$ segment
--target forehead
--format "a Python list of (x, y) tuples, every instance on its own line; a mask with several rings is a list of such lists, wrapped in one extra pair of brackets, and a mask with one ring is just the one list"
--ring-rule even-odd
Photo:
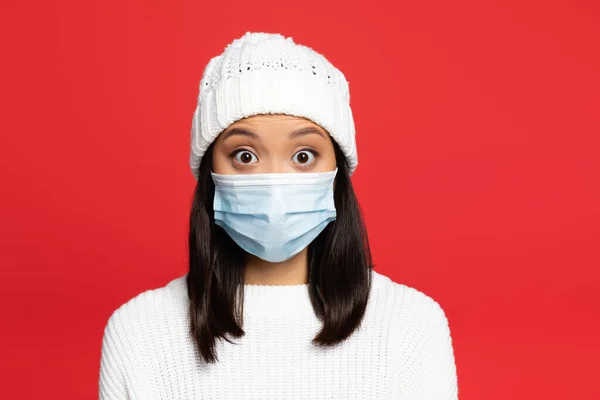
[(292, 130), (301, 126), (304, 127), (312, 127), (324, 133), (327, 133), (321, 126), (306, 118), (296, 116), (281, 114), (260, 114), (241, 119), (230, 125), (227, 130), (228, 130), (238, 127), (245, 127), (254, 128), (259, 133), (263, 132), (268, 133), (272, 131)]

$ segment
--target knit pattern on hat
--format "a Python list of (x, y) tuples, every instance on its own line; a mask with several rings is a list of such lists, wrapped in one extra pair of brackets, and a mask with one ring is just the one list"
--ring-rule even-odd
[(197, 106), (193, 115), (189, 163), (194, 177), (198, 179), (198, 168), (207, 149), (220, 133), (237, 120), (257, 114), (284, 114), (307, 118), (325, 129), (338, 144), (346, 158), (350, 175), (354, 172), (358, 162), (355, 139), (355, 127), (351, 109), (348, 83), (341, 71), (336, 68), (322, 55), (307, 46), (296, 44), (291, 37), (286, 38), (279, 34), (256, 32), (249, 32), (227, 45), (222, 55), (211, 58), (201, 77)]

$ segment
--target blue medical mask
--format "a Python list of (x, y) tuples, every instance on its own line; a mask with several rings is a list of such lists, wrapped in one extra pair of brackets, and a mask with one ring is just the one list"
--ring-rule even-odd
[(232, 175), (211, 173), (215, 185), (214, 210), (215, 223), (223, 228), (232, 239), (244, 250), (264, 260), (271, 262), (280, 262), (291, 258), (309, 245), (336, 216), (333, 191), (333, 182), (338, 168), (334, 171), (317, 173), (290, 173), (238, 174)]

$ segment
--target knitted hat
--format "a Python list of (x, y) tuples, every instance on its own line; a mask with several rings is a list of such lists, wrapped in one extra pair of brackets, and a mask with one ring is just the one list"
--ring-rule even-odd
[(346, 158), (351, 175), (358, 163), (355, 139), (355, 128), (351, 109), (348, 83), (342, 72), (333, 66), (325, 57), (308, 47), (294, 43), (291, 37), (285, 38), (279, 34), (248, 32), (227, 46), (222, 54), (211, 59), (205, 69), (201, 79), (197, 104), (193, 117), (191, 133), (190, 165), (194, 177), (198, 179), (198, 168), (205, 151), (221, 132), (237, 120), (257, 114), (284, 114), (307, 118), (327, 130), (340, 147)]

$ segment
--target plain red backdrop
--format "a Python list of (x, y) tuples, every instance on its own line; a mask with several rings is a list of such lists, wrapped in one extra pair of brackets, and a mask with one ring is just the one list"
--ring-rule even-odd
[(449, 319), (453, 339), (461, 400), (600, 398), (599, 373), (600, 197), (600, 4), (595, 1), (454, 1), (430, 0), (397, 2), (283, 1), (73, 1), (4, 2), (1, 7), (2, 77), (0, 168), (2, 191), (0, 213), (0, 303), (2, 307), (0, 366), (2, 398), (96, 399), (102, 331), (112, 310), (142, 291), (161, 286), (186, 272), (187, 218), (195, 182), (188, 167), (189, 134), (201, 73), (209, 59), (246, 31), (280, 32), (320, 52), (342, 70), (349, 81), (357, 131), (359, 165), (353, 179), (367, 222), (377, 271), (428, 294), (441, 304)]

